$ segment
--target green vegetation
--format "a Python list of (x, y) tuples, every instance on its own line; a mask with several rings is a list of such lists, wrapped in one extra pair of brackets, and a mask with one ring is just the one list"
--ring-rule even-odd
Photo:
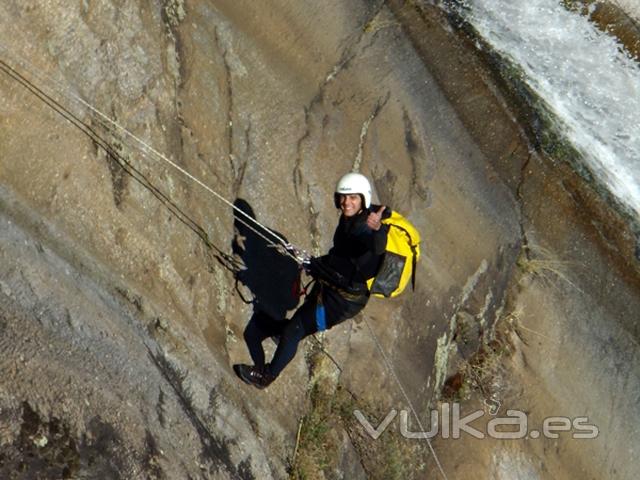
[(317, 382), (313, 387), (310, 395), (311, 409), (302, 419), (297, 453), (292, 468), (291, 479), (300, 480), (311, 480), (324, 478), (324, 471), (335, 468), (338, 460), (341, 440), (338, 434), (341, 423), (341, 412), (345, 407), (342, 403), (346, 401), (345, 396), (340, 393), (340, 389), (334, 396), (323, 393)]
[(461, 402), (467, 400), (477, 393), (481, 395), (482, 399), (488, 402), (500, 397), (506, 374), (504, 363), (505, 356), (510, 356), (513, 350), (511, 345), (508, 341), (508, 332), (497, 330), (494, 339), (481, 346), (479, 350), (470, 358), (460, 361), (457, 372), (447, 379), (442, 390), (442, 396), (443, 400)]
[(372, 425), (377, 426), (387, 415), (388, 411), (359, 400), (345, 388), (339, 385), (335, 390), (320, 387), (321, 383), (316, 383), (312, 388), (310, 396), (311, 406), (310, 411), (302, 418), (298, 446), (291, 465), (290, 480), (316, 480), (336, 477), (341, 467), (341, 463), (346, 445), (345, 438), (352, 444), (363, 468), (369, 478), (392, 480), (409, 480), (415, 478), (423, 478), (424, 462), (429, 454), (422, 443), (402, 438), (394, 421), (376, 441), (369, 437), (354, 415), (354, 410), (361, 410), (370, 420)]

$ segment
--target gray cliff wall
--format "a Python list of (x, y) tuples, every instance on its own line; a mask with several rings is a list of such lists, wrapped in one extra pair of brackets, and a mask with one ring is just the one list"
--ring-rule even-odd
[[(75, 478), (286, 478), (300, 419), (316, 406), (309, 390), (314, 381), (331, 390), (340, 385), (366, 406), (406, 408), (398, 386), (384, 363), (367, 326), (373, 329), (413, 403), (420, 412), (437, 401), (448, 378), (484, 344), (494, 338), (493, 325), (516, 310), (530, 329), (542, 329), (564, 347), (548, 351), (523, 345), (517, 354), (530, 357), (526, 368), (562, 412), (576, 405), (602, 427), (601, 443), (591, 443), (586, 457), (568, 441), (565, 452), (582, 470), (618, 468), (619, 478), (630, 478), (617, 442), (638, 439), (633, 426), (608, 414), (612, 404), (634, 414), (639, 387), (630, 366), (637, 357), (637, 269), (628, 267), (630, 239), (606, 240), (608, 209), (597, 210), (580, 180), (529, 151), (528, 140), (493, 89), (489, 73), (475, 69), (465, 42), (447, 32), (443, 18), (432, 9), (378, 2), (102, 2), (4, 2), (0, 9), (0, 54), (28, 83), (4, 65), (0, 78), (0, 341), (2, 377), (0, 384), (0, 473)], [(316, 359), (313, 341), (308, 341), (279, 380), (263, 392), (255, 391), (236, 380), (230, 365), (250, 360), (241, 333), (255, 309), (241, 298), (255, 296), (258, 307), (278, 317), (294, 306), (288, 294), (293, 265), (236, 222), (231, 208), (76, 99), (95, 107), (181, 167), (293, 242), (317, 254), (327, 251), (337, 217), (331, 194), (338, 176), (355, 167), (373, 179), (378, 199), (408, 216), (424, 235), (415, 293), (392, 300), (372, 300), (363, 315), (328, 332), (321, 341), (340, 367)], [(343, 442), (342, 463), (326, 469), (327, 478), (382, 478), (379, 461), (371, 458), (349, 425), (333, 425)], [(535, 256), (534, 243), (572, 262), (565, 270), (572, 284), (545, 282), (521, 262)], [(424, 449), (401, 471), (419, 478), (435, 468)], [(534, 448), (522, 448), (530, 458), (544, 456)], [(449, 471), (459, 467), (443, 453)]]

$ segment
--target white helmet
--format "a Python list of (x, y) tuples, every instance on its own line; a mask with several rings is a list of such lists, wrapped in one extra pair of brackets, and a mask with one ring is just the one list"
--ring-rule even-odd
[(339, 200), (338, 195), (360, 194), (363, 198), (365, 208), (369, 208), (370, 204), (371, 204), (372, 194), (371, 186), (368, 180), (364, 175), (357, 173), (349, 173), (340, 178), (337, 184), (334, 197), (336, 208), (339, 208)]

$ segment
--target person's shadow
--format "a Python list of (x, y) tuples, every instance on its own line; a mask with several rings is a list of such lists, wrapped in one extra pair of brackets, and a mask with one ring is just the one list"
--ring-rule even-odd
[(253, 299), (247, 300), (241, 292), (244, 301), (253, 305), (254, 311), (250, 322), (256, 322), (261, 324), (286, 321), (286, 315), (287, 311), (296, 307), (299, 301), (299, 296), (297, 287), (299, 279), (299, 268), (297, 263), (290, 257), (281, 253), (273, 246), (268, 243), (265, 237), (277, 245), (281, 242), (276, 236), (286, 240), (284, 236), (277, 232), (261, 227), (251, 220), (256, 218), (253, 210), (249, 203), (242, 199), (236, 199), (233, 206), (246, 214), (249, 218), (234, 210), (234, 222), (235, 234), (232, 244), (232, 251), (242, 259), (245, 269), (236, 272), (236, 281), (242, 284), (251, 292)]

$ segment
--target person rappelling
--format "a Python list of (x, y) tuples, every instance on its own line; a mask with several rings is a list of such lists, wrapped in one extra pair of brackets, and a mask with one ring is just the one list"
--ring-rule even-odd
[[(333, 237), (333, 246), (326, 255), (318, 257), (305, 257), (302, 263), (305, 271), (316, 280), (311, 291), (289, 321), (264, 323), (251, 321), (245, 330), (244, 335), (254, 365), (237, 364), (232, 367), (241, 380), (260, 389), (271, 384), (292, 360), (302, 339), (317, 332), (327, 330), (356, 315), (366, 306), (371, 294), (367, 281), (375, 277), (381, 266), (386, 250), (389, 225), (382, 222), (391, 215), (386, 206), (373, 205), (371, 185), (366, 177), (358, 173), (348, 173), (338, 180), (334, 195), (335, 206), (342, 212)], [(271, 362), (266, 363), (262, 342), (269, 337), (279, 337), (278, 345)]]

